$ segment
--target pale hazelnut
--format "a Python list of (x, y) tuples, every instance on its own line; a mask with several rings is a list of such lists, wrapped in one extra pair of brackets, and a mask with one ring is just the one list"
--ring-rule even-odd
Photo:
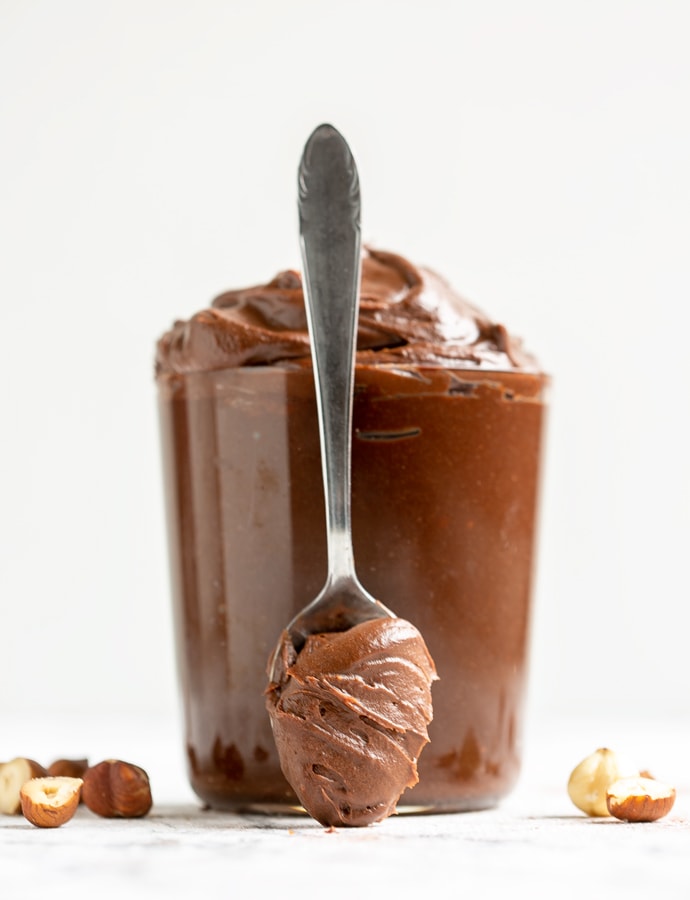
[(32, 778), (45, 776), (47, 773), (44, 767), (35, 761), (28, 758), (18, 757), (8, 762), (0, 764), (0, 813), (12, 815), (19, 813), (21, 808), (20, 791), (23, 785)]
[(146, 815), (152, 807), (152, 799), (148, 775), (142, 768), (124, 761), (111, 759), (102, 762), (88, 769), (84, 774), (84, 782), (82, 790), (82, 798), (85, 805), (93, 812), (104, 817), (138, 818)]
[(49, 776), (30, 779), (21, 787), (20, 796), (22, 813), (29, 822), (38, 827), (48, 828), (59, 827), (72, 818), (78, 806), (82, 782), (80, 778)]
[(607, 791), (611, 784), (621, 778), (639, 775), (639, 769), (631, 762), (624, 757), (607, 748), (600, 748), (580, 762), (571, 773), (568, 783), (568, 793), (574, 805), (590, 816), (609, 816), (606, 798)]
[(654, 821), (668, 814), (674, 805), (676, 793), (674, 788), (655, 779), (643, 777), (620, 778), (609, 786), (607, 793), (607, 807), (610, 814), (616, 818), (630, 822), (649, 822)]

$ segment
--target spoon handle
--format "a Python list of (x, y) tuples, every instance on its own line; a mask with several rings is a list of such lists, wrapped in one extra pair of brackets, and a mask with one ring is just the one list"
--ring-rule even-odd
[(355, 576), (351, 534), (350, 494), (352, 405), (361, 261), (361, 208), (359, 180), (355, 162), (347, 143), (335, 128), (324, 123), (313, 132), (305, 146), (299, 169), (299, 220), (305, 297), (316, 388), (326, 509), (329, 583)]

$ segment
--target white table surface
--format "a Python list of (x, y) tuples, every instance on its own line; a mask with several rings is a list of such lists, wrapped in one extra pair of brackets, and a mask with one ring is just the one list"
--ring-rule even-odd
[[(573, 719), (528, 726), (524, 770), (518, 787), (499, 808), (483, 812), (426, 816), (395, 816), (373, 827), (328, 831), (307, 817), (264, 817), (203, 811), (185, 781), (178, 724), (175, 718), (15, 716), (0, 717), (0, 759), (23, 754), (47, 762), (59, 755), (89, 756), (93, 762), (114, 755), (143, 765), (151, 775), (154, 809), (144, 820), (101, 820), (82, 807), (72, 821), (59, 829), (37, 830), (21, 817), (0, 816), (0, 898), (168, 897), (235, 898), (268, 896), (271, 890), (292, 897), (361, 897), (378, 890), (386, 897), (488, 897), (510, 895), (548, 897), (690, 897), (690, 726), (684, 721), (639, 719), (619, 722)], [(572, 807), (564, 787), (570, 771), (583, 756), (602, 745), (615, 746), (676, 785), (678, 795), (672, 814), (656, 823), (632, 825), (611, 819), (588, 819)]]

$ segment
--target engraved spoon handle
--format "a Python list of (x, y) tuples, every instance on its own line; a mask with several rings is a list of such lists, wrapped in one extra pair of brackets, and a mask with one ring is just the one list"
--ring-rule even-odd
[(361, 262), (361, 205), (358, 173), (350, 148), (336, 129), (324, 123), (313, 132), (305, 147), (299, 169), (299, 220), (305, 296), (317, 398), (327, 524), (328, 583), (355, 577), (351, 532), (351, 447), (352, 405)]

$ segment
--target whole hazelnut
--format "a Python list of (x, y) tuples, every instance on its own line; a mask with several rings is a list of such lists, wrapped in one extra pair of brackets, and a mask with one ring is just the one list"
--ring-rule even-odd
[(610, 815), (607, 805), (607, 791), (611, 784), (621, 778), (639, 775), (639, 769), (626, 758), (607, 748), (600, 748), (579, 763), (571, 773), (568, 783), (568, 794), (575, 805), (589, 816), (599, 816), (604, 817)]
[(57, 759), (48, 768), (48, 775), (52, 776), (61, 777), (82, 778), (85, 772), (88, 768), (88, 759)]
[(137, 818), (144, 816), (151, 810), (152, 798), (148, 774), (139, 766), (119, 760), (109, 759), (87, 769), (83, 776), (82, 799), (84, 804), (93, 812), (103, 817)]

